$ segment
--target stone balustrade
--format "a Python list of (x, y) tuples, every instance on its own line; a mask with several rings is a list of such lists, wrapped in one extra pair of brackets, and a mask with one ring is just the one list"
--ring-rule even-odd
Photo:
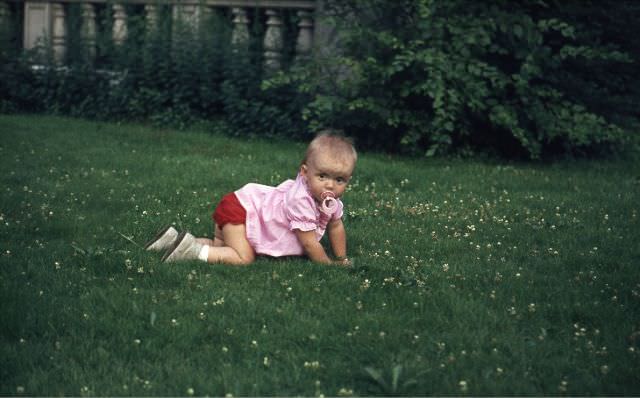
[(50, 40), (55, 60), (61, 63), (65, 59), (68, 25), (68, 8), (71, 3), (80, 3), (82, 19), (81, 35), (89, 49), (89, 56), (95, 56), (97, 22), (96, 17), (96, 7), (111, 7), (112, 22), (111, 35), (114, 45), (120, 45), (126, 40), (128, 32), (128, 17), (125, 6), (131, 4), (143, 7), (147, 32), (153, 30), (158, 24), (158, 10), (160, 6), (172, 7), (171, 15), (174, 19), (183, 21), (188, 26), (197, 27), (203, 16), (217, 8), (225, 8), (230, 9), (232, 28), (231, 42), (238, 46), (248, 42), (250, 31), (248, 14), (250, 10), (257, 10), (266, 22), (263, 40), (265, 67), (272, 69), (280, 69), (283, 49), (283, 27), (282, 12), (297, 12), (297, 21), (295, 44), (296, 58), (302, 58), (311, 54), (314, 37), (314, 20), (318, 1), (314, 0), (81, 0), (58, 0), (54, 1), (40, 0), (29, 1), (7, 0), (0, 0), (0, 26), (8, 26), (10, 19), (16, 15), (21, 15), (23, 19), (23, 49), (33, 49), (45, 38)]

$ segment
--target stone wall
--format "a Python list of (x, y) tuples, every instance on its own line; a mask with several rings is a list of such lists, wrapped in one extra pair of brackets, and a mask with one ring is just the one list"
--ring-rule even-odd
[(46, 41), (51, 43), (55, 59), (61, 63), (64, 59), (66, 49), (67, 9), (71, 3), (80, 3), (82, 8), (82, 36), (90, 48), (95, 45), (96, 29), (96, 7), (112, 7), (113, 23), (111, 29), (112, 41), (117, 45), (123, 43), (128, 34), (126, 4), (134, 4), (144, 7), (145, 22), (150, 29), (157, 23), (159, 5), (166, 5), (172, 7), (172, 15), (175, 20), (180, 20), (196, 28), (204, 16), (218, 8), (225, 8), (231, 11), (233, 29), (232, 42), (238, 46), (249, 39), (249, 20), (247, 15), (251, 8), (261, 13), (265, 22), (264, 47), (265, 66), (276, 69), (280, 67), (283, 48), (283, 28), (282, 13), (286, 11), (297, 13), (297, 34), (295, 48), (295, 57), (306, 57), (313, 51), (314, 35), (319, 1), (313, 0), (148, 0), (118, 0), (117, 2), (104, 0), (60, 0), (54, 1), (38, 0), (32, 1), (0, 0), (0, 26), (8, 27), (17, 7), (23, 7), (23, 37), (22, 44), (24, 49), (31, 49)]

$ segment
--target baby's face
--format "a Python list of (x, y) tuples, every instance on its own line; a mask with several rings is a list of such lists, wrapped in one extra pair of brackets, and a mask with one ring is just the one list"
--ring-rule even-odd
[(311, 193), (317, 203), (321, 203), (322, 199), (321, 196), (323, 192), (329, 191), (333, 193), (336, 198), (340, 198), (344, 192), (349, 182), (355, 166), (353, 161), (346, 161), (333, 157), (329, 154), (319, 153), (301, 166), (300, 173), (306, 180)]

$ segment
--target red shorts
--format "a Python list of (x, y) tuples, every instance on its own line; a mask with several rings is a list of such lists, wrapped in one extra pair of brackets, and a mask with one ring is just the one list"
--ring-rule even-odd
[(246, 220), (246, 211), (239, 201), (236, 195), (232, 192), (224, 196), (223, 197), (213, 213), (212, 217), (216, 224), (221, 228), (228, 223), (233, 224), (245, 224)]

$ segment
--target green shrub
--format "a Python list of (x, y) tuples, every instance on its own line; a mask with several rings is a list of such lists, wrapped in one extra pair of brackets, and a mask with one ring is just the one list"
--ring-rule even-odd
[(9, 113), (21, 111), (40, 111), (38, 102), (34, 101), (32, 88), (33, 76), (27, 65), (19, 58), (9, 57), (4, 54), (0, 56), (0, 113)]
[[(490, 151), (533, 158), (556, 153), (590, 153), (613, 150), (625, 144), (626, 133), (611, 110), (600, 106), (613, 94), (616, 84), (609, 84), (608, 77), (622, 81), (605, 68), (624, 68), (632, 61), (630, 56), (609, 45), (602, 43), (585, 33), (583, 20), (564, 20), (564, 11), (571, 7), (580, 7), (579, 3), (506, 2), (498, 1), (485, 2), (420, 0), (389, 2), (378, 0), (351, 0), (347, 1), (329, 1), (327, 7), (342, 34), (338, 56), (325, 67), (301, 70), (294, 76), (279, 76), (271, 85), (299, 84), (300, 90), (314, 95), (314, 100), (305, 108), (305, 115), (312, 125), (332, 125), (354, 132), (362, 145), (428, 155), (458, 151)], [(617, 96), (618, 100), (629, 104), (637, 102), (637, 96)], [(582, 6), (583, 10), (592, 12), (603, 5)], [(334, 85), (324, 84), (339, 75)]]

